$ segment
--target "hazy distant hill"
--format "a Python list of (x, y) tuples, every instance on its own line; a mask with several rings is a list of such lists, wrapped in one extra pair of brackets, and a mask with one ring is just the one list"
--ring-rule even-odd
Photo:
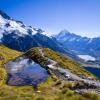
[(98, 61), (99, 60), (100, 62), (100, 38), (99, 37), (95, 38), (91, 38), (85, 37), (80, 36), (73, 33), (67, 32), (69, 31), (63, 30), (65, 31), (62, 31), (54, 37), (58, 40), (59, 44), (60, 43), (65, 47), (71, 50), (78, 55), (81, 55), (79, 57), (83, 58), (84, 60), (86, 57), (86, 60), (90, 60), (93, 61), (97, 60)]

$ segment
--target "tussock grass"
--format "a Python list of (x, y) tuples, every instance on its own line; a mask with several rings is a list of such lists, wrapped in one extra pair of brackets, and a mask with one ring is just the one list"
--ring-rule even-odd
[(11, 60), (17, 57), (22, 54), (22, 53), (8, 48), (1, 44), (0, 45), (0, 67), (4, 66), (2, 65), (4, 64), (10, 60)]
[(57, 53), (47, 48), (44, 48), (44, 50), (45, 56), (57, 62), (58, 62), (58, 67), (61, 67), (66, 69), (66, 68), (70, 70), (71, 72), (76, 74), (79, 75), (83, 75), (87, 77), (90, 77), (95, 79), (95, 76), (90, 73), (81, 67), (80, 66), (79, 64), (72, 60)]
[[(3, 64), (21, 55), (23, 53), (13, 50), (12, 50), (2, 45), (0, 45), (0, 100), (93, 100), (99, 100), (97, 96), (93, 94), (84, 94), (84, 96), (81, 95), (74, 92), (75, 91), (70, 90), (70, 86), (71, 87), (74, 85), (70, 83), (63, 83), (63, 81), (60, 81), (57, 77), (52, 74), (48, 79), (47, 81), (38, 85), (38, 89), (40, 90), (40, 93), (36, 93), (33, 88), (32, 86), (9, 86), (5, 84), (5, 83), (7, 76), (6, 72), (4, 68)], [(80, 71), (85, 72), (85, 75), (91, 75), (89, 74), (80, 68), (80, 66), (76, 63), (70, 60), (69, 59), (62, 56), (57, 53), (53, 52), (53, 51), (48, 49), (44, 49), (44, 52), (46, 56), (58, 62), (58, 63), (60, 67), (71, 69), (70, 70), (75, 73), (79, 74), (82, 73), (77, 71)], [(46, 60), (46, 59), (42, 57), (38, 50), (38, 48), (34, 48), (32, 49), (26, 53), (26, 55), (42, 65), (44, 65)]]

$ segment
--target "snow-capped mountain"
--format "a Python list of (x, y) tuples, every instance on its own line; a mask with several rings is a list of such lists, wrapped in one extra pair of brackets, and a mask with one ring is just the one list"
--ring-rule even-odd
[(0, 11), (0, 42), (8, 47), (9, 47), (16, 50), (22, 51), (26, 51), (33, 47), (46, 47), (58, 52), (62, 53), (74, 58), (77, 58), (72, 52), (67, 49), (66, 49), (53, 37), (52, 37), (46, 32), (38, 28), (30, 27), (32, 26), (27, 26), (24, 24), (23, 23), (23, 22), (15, 20), (11, 18), (6, 14), (4, 12)]
[[(17, 21), (11, 18), (3, 12), (1, 10), (0, 12), (0, 32), (6, 35), (12, 33), (12, 32), (18, 36), (23, 37), (26, 35), (30, 35), (28, 34), (33, 35), (35, 35), (37, 33), (41, 33), (47, 36), (49, 36), (48, 33), (45, 32), (40, 29), (34, 28), (30, 27), (32, 26), (27, 26), (22, 23), (24, 22), (18, 21)], [(15, 31), (17, 32), (14, 32)]]
[(71, 50), (78, 55), (81, 55), (82, 58), (84, 55), (85, 59), (86, 57), (89, 58), (93, 58), (100, 61), (100, 38), (99, 37), (95, 38), (91, 38), (85, 37), (80, 36), (73, 33), (71, 33), (65, 30), (64, 30), (59, 33), (60, 34), (55, 35), (55, 37), (58, 41), (59, 43), (63, 44), (63, 46)]

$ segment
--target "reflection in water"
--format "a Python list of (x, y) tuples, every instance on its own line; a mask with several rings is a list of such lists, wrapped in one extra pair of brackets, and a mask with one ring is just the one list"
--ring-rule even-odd
[(38, 64), (37, 64), (32, 60), (24, 56), (23, 56), (21, 57), (20, 57), (16, 59), (11, 61), (6, 64), (5, 65), (6, 71), (7, 69), (8, 77), (7, 84), (10, 85), (34, 85), (34, 86), (38, 84), (39, 83), (44, 82), (48, 77), (48, 75), (47, 70), (46, 70), (43, 68)]

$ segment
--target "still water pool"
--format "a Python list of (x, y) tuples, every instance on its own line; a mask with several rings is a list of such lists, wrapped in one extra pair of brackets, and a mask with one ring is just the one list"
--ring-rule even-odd
[(17, 59), (10, 61), (7, 63), (5, 65), (6, 70), (8, 74), (7, 84), (9, 85), (13, 85), (17, 86), (21, 85), (19, 86), (28, 85), (32, 85), (34, 86), (42, 82), (46, 81), (48, 77), (48, 73), (47, 70), (42, 67), (38, 64), (34, 62), (34, 61), (27, 57), (23, 56), (22, 57), (18, 57)]

